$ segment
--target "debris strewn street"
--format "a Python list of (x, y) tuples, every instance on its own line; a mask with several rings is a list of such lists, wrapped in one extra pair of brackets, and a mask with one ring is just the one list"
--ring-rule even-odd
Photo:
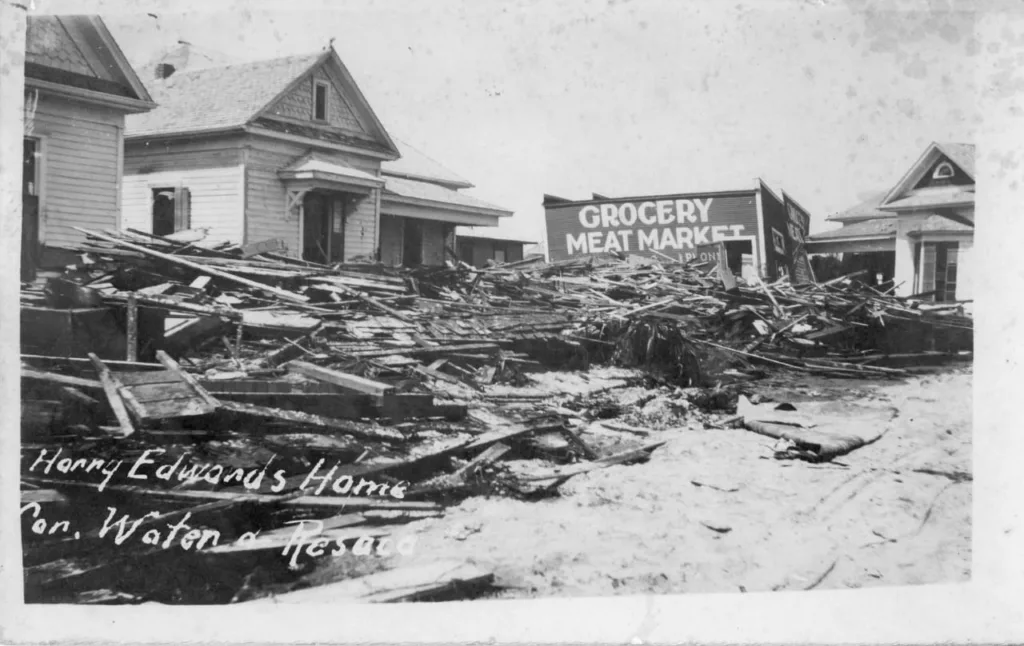
[[(23, 290), (24, 315), (38, 322), (48, 311), (67, 313), (59, 322), (25, 330), (25, 337), (101, 334), (106, 356), (45, 355), (46, 341), (23, 355), (23, 492), (28, 594), (55, 601), (183, 603), (335, 598), (377, 601), (612, 592), (794, 589), (810, 584), (829, 558), (837, 561), (826, 585), (914, 580), (888, 560), (933, 523), (962, 522), (970, 485), (945, 494), (937, 517), (922, 497), (939, 494), (932, 484), (969, 483), (969, 415), (938, 430), (910, 394), (934, 383), (928, 397), (963, 397), (970, 392), (969, 371), (952, 377), (912, 376), (970, 360), (971, 319), (956, 308), (890, 296), (847, 276), (820, 284), (754, 283), (723, 274), (717, 264), (609, 256), (551, 263), (522, 261), (477, 269), (454, 260), (441, 267), (392, 271), (375, 264), (323, 266), (231, 245), (143, 234), (87, 231), (79, 262), (59, 275), (42, 276)], [(770, 558), (776, 541), (807, 542), (797, 563)], [(74, 313), (106, 308), (116, 324), (98, 331)], [(965, 548), (955, 534), (934, 549), (955, 551), (943, 567), (958, 568)], [(905, 483), (882, 498), (867, 493), (881, 478)], [(594, 532), (553, 534), (571, 523), (594, 524)], [(530, 537), (508, 551), (508, 532)], [(200, 584), (198, 571), (218, 573)]]

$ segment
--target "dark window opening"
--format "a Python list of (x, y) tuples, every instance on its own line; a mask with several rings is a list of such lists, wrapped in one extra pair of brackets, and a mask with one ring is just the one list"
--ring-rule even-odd
[(726, 241), (725, 243), (728, 267), (733, 274), (742, 274), (743, 260), (743, 255), (748, 255), (752, 257), (753, 252), (752, 243), (749, 239), (742, 241)]
[(316, 82), (314, 85), (314, 120), (327, 121), (327, 85), (322, 83)]
[(186, 188), (180, 187), (152, 188), (152, 234), (157, 235), (167, 235), (190, 228), (190, 191)]
[(38, 140), (24, 137), (23, 144), (22, 220), (21, 260), (21, 280), (28, 281), (35, 279), (39, 256), (39, 164), (40, 144)]

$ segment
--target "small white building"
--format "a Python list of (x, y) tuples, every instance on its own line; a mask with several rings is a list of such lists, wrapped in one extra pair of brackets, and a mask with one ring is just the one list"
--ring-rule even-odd
[(938, 302), (973, 301), (973, 251), (975, 178), (973, 144), (949, 143), (932, 143), (893, 187), (846, 211), (828, 218), (843, 224), (841, 228), (812, 235), (807, 240), (807, 251), (812, 254), (835, 253), (872, 255), (868, 264), (885, 270), (895, 285), (894, 294), (901, 296), (920, 295)]

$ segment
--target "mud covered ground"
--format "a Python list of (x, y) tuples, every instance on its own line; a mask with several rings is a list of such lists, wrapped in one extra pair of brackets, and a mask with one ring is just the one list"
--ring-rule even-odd
[[(847, 588), (967, 581), (971, 570), (971, 369), (961, 367), (900, 381), (878, 382), (809, 378), (776, 377), (757, 382), (755, 391), (770, 399), (795, 403), (833, 401), (833, 409), (874, 424), (887, 413), (894, 417), (882, 439), (825, 465), (773, 458), (774, 440), (744, 430), (707, 428), (690, 409), (656, 410), (658, 428), (643, 441), (668, 440), (646, 463), (610, 467), (577, 476), (562, 484), (556, 497), (531, 502), (499, 497), (473, 497), (448, 510), (444, 518), (423, 520), (411, 527), (419, 536), (415, 554), (397, 559), (391, 566), (457, 558), (493, 567), (504, 598)], [(582, 438), (600, 447), (605, 433), (598, 421), (582, 426)]]

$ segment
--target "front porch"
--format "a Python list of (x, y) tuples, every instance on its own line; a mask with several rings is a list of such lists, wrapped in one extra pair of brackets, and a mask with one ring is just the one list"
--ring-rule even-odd
[(383, 180), (367, 172), (321, 158), (314, 153), (306, 156), (277, 172), (286, 189), (287, 200), (285, 219), (296, 224), (299, 244), (296, 255), (303, 260), (323, 264), (346, 262), (367, 255), (362, 244), (357, 244), (347, 232), (352, 228), (354, 215), (368, 210), (376, 215), (376, 193), (383, 185)]

